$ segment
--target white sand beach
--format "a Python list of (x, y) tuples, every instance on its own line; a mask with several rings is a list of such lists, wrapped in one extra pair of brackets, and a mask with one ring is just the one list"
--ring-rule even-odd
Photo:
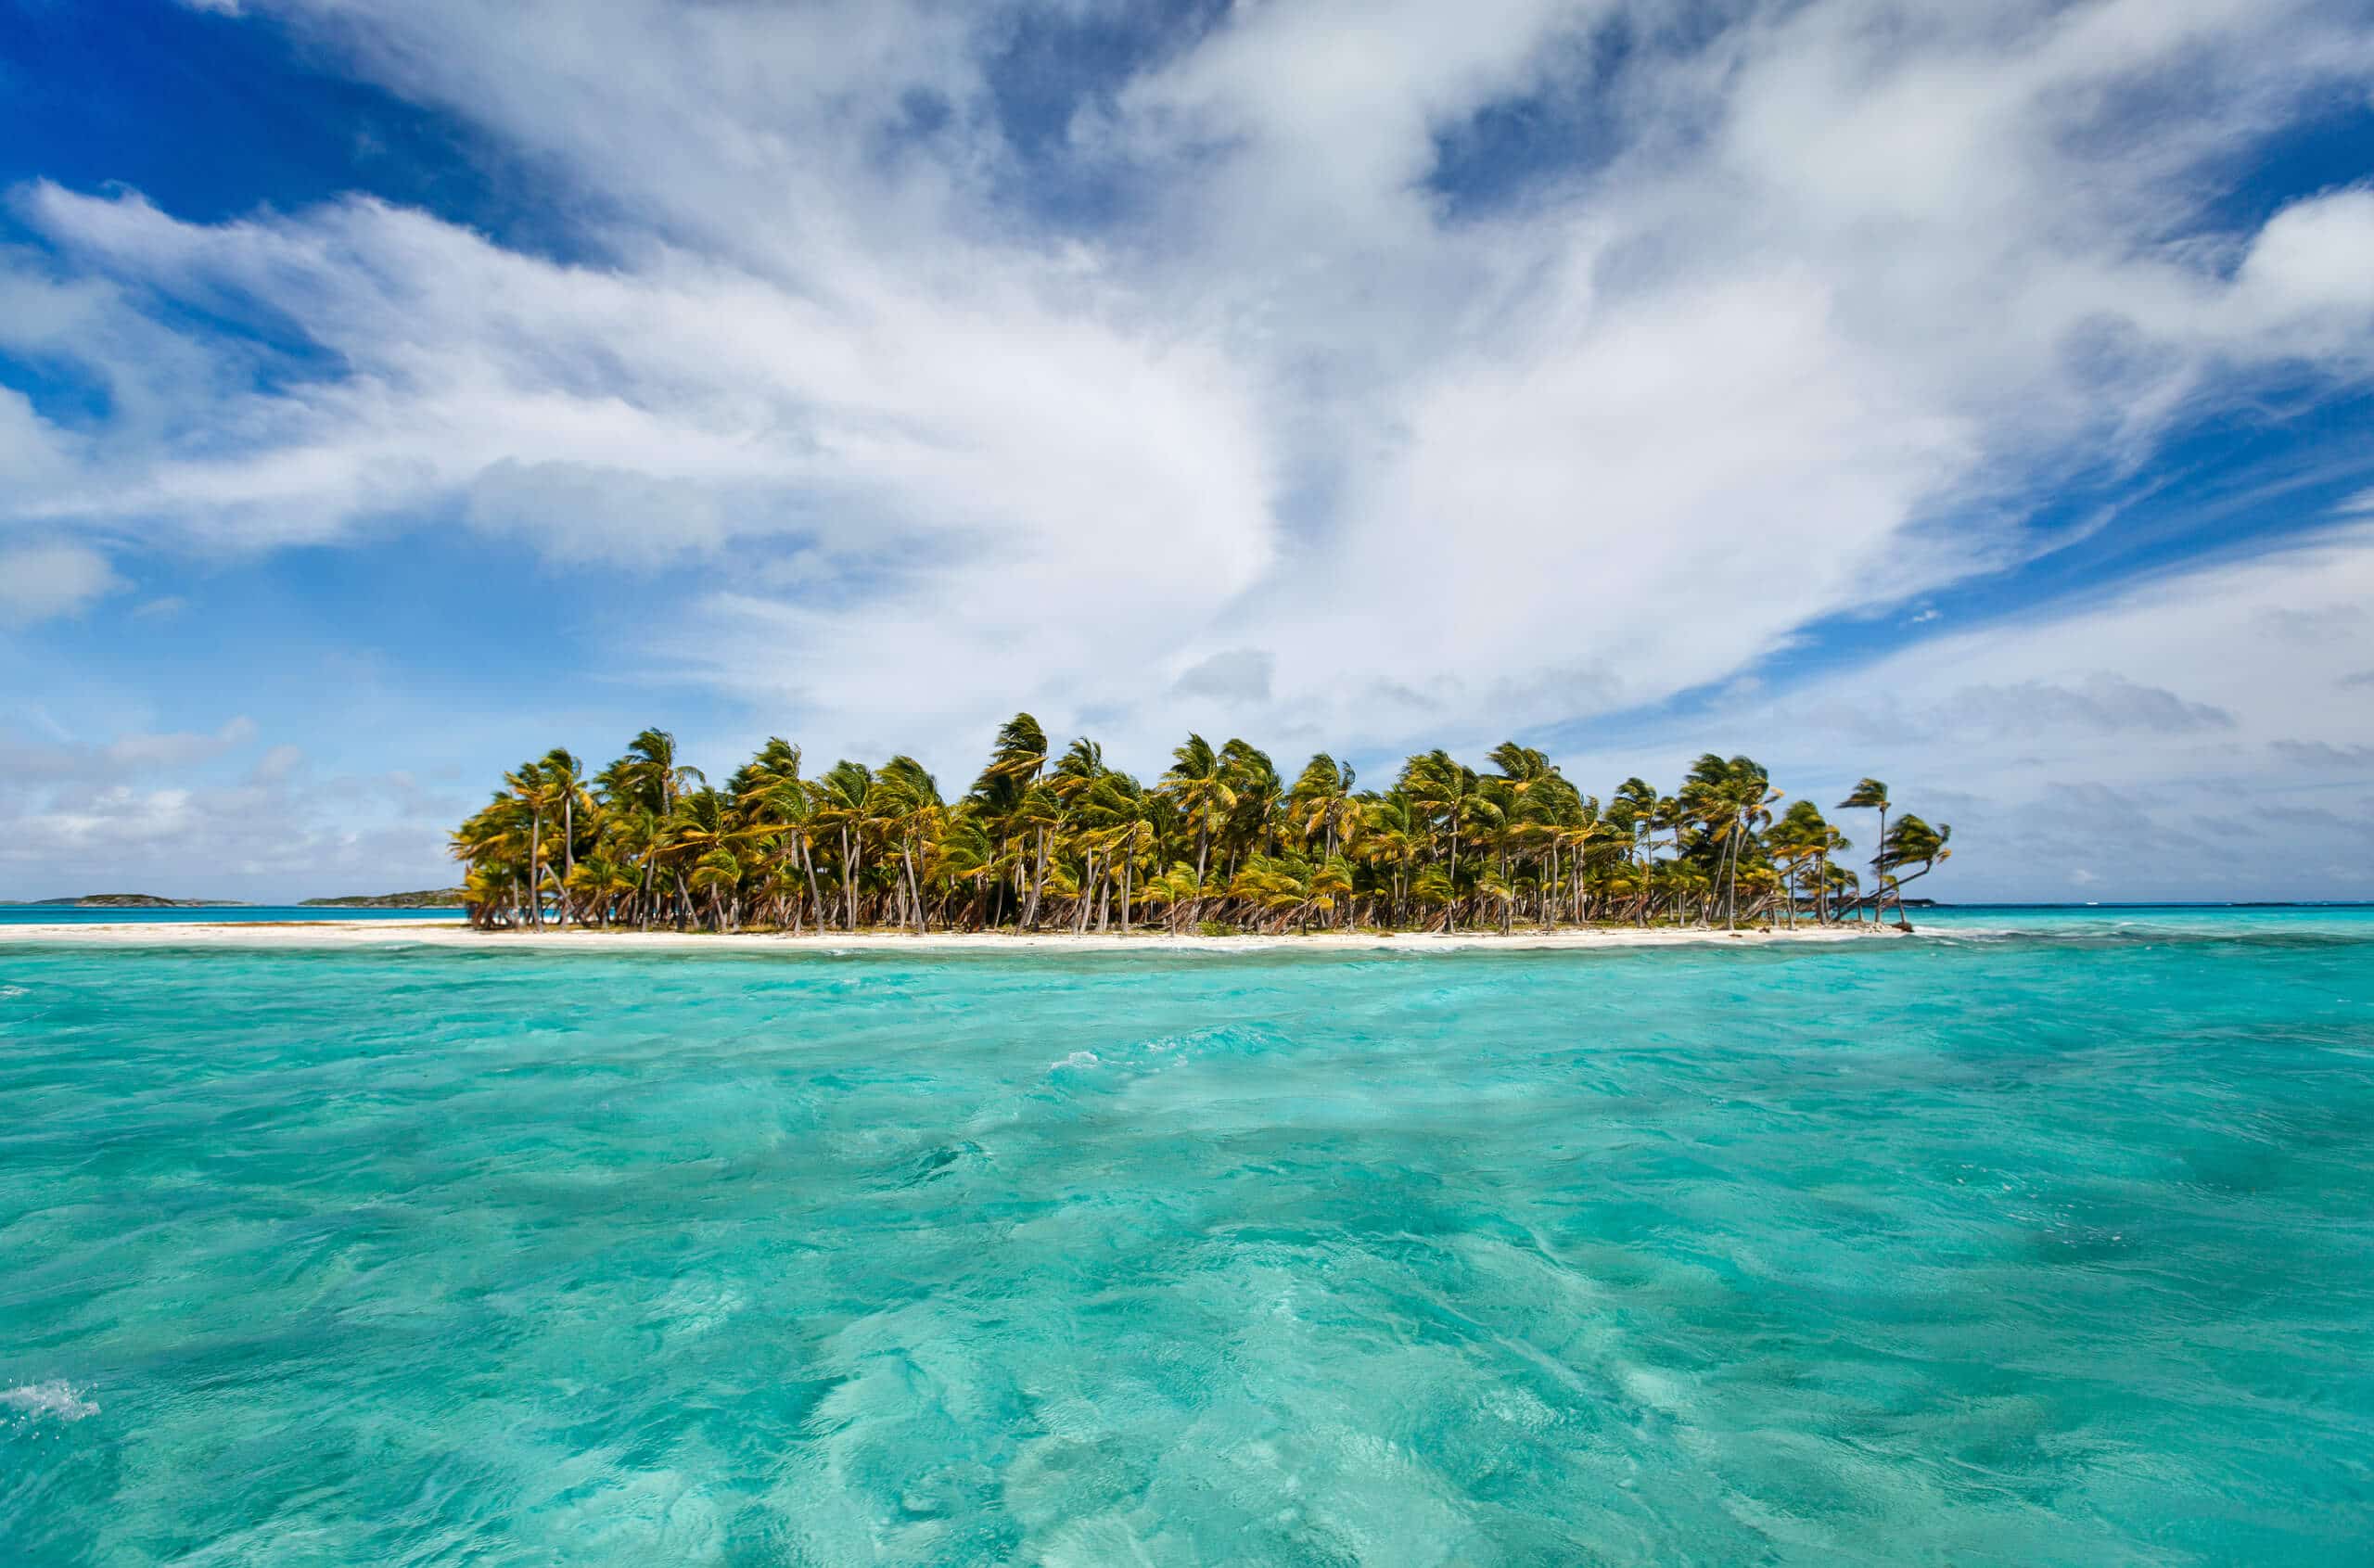
[(1828, 943), (1904, 936), (1889, 926), (1742, 928), (1738, 931), (1661, 928), (1519, 929), (1508, 935), (1479, 931), (1440, 935), (1364, 933), (1209, 937), (1172, 935), (1162, 931), (1115, 934), (910, 933), (887, 930), (801, 934), (608, 930), (479, 931), (453, 922), (375, 921), (73, 923), (0, 925), (0, 944), (251, 949), (368, 950), (415, 946), (536, 951), (744, 951), (826, 954), (880, 950), (1007, 951), (1024, 950), (1244, 952), (1269, 950), (1334, 951), (1444, 952), (1523, 950), (1613, 950), (1640, 948)]

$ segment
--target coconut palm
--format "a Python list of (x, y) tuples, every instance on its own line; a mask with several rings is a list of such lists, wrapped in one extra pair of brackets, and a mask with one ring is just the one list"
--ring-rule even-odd
[(1219, 757), (1200, 734), (1193, 733), (1173, 753), (1172, 766), (1160, 780), (1158, 787), (1173, 799), (1182, 816), (1195, 826), (1194, 882), (1200, 899), (1215, 828), (1235, 809), (1236, 797), (1224, 776)]
[(912, 757), (901, 755), (890, 759), (878, 775), (870, 804), (883, 841), (897, 847), (900, 857), (907, 905), (917, 934), (925, 932), (924, 888), (917, 871), (918, 857), (938, 835), (946, 809), (934, 778)]
[[(1884, 899), (1884, 881), (1880, 877), (1879, 863), (1885, 851), (1890, 805), (1888, 786), (1878, 779), (1862, 778), (1844, 800), (1840, 801), (1835, 809), (1876, 809), (1879, 817), (1878, 850), (1872, 862), (1875, 875), (1875, 899)], [(1875, 924), (1883, 917), (1878, 903), (1874, 901), (1872, 917)]]
[(1229, 850), (1232, 867), (1245, 854), (1272, 851), (1280, 848), (1282, 811), (1287, 791), (1270, 756), (1238, 737), (1225, 742), (1219, 754), (1220, 774), (1233, 798), (1221, 833)]
[[(1895, 899), (1898, 925), (1905, 930), (1912, 929), (1904, 913), (1901, 891), (1902, 884), (1929, 874), (1938, 863), (1951, 857), (1951, 850), (1946, 847), (1952, 831), (1946, 823), (1933, 828), (1917, 815), (1907, 812), (1898, 818), (1877, 859), (1878, 867)], [(1921, 868), (1908, 876), (1892, 875), (1905, 866), (1917, 864)]]
[(1685, 809), (1700, 823), (1707, 840), (1717, 850), (1713, 884), (1725, 900), (1727, 928), (1736, 928), (1738, 873), (1742, 855), (1752, 848), (1755, 833), (1771, 821), (1770, 806), (1782, 793), (1771, 787), (1766, 769), (1742, 755), (1727, 759), (1707, 752), (1693, 766), (1680, 796)]
[(843, 929), (854, 932), (858, 922), (858, 879), (864, 854), (866, 832), (874, 822), (873, 796), (874, 776), (872, 770), (860, 763), (843, 759), (808, 786), (813, 800), (810, 817), (818, 831), (836, 835), (843, 892)]

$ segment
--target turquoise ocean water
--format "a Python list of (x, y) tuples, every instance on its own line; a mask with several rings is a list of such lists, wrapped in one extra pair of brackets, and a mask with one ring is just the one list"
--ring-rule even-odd
[(1760, 951), (780, 956), (0, 949), (0, 1563), (2359, 1563), (2374, 1539), (2374, 915), (2363, 911), (1941, 912), (1934, 939)]

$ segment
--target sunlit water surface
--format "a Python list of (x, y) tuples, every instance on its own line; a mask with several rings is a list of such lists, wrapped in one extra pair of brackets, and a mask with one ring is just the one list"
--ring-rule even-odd
[(13, 1563), (2239, 1563), (2365, 1562), (2374, 1505), (2374, 916), (2092, 911), (2078, 917), (1953, 915), (1920, 940), (1757, 952), (640, 957), (402, 950), (381, 954), (0, 948), (0, 1558)]

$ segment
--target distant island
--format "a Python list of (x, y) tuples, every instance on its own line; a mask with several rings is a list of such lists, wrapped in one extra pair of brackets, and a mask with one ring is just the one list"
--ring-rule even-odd
[(136, 893), (107, 893), (33, 900), (0, 900), (0, 906), (46, 908), (225, 908), (252, 907), (244, 901), (214, 899), (185, 899)]
[(461, 907), (469, 896), (465, 888), (450, 888), (436, 890), (422, 890), (378, 895), (309, 899), (300, 901), (299, 908), (434, 909), (450, 909)]

